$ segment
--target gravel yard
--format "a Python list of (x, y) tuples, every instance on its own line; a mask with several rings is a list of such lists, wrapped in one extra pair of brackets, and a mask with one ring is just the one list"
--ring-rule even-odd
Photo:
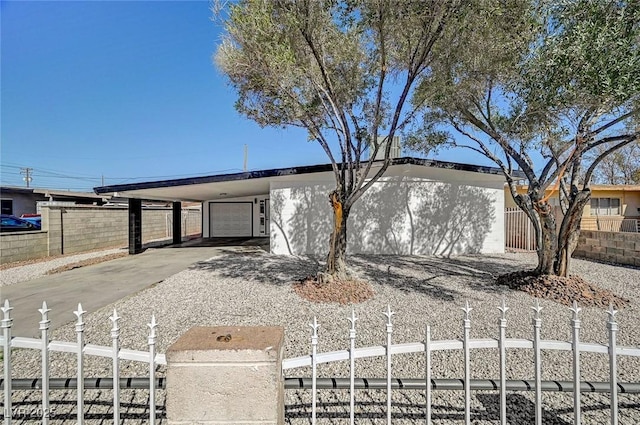
[[(532, 296), (493, 284), (496, 275), (533, 266), (534, 254), (512, 254), (458, 257), (450, 259), (426, 257), (359, 256), (350, 258), (350, 264), (360, 277), (371, 282), (376, 297), (358, 305), (316, 304), (300, 299), (293, 290), (290, 282), (317, 272), (321, 266), (310, 258), (280, 257), (244, 248), (201, 262), (142, 292), (86, 317), (87, 344), (110, 345), (110, 316), (115, 306), (121, 318), (121, 347), (144, 350), (146, 345), (147, 324), (154, 313), (159, 324), (158, 351), (162, 352), (191, 326), (242, 325), (277, 325), (285, 327), (285, 358), (309, 354), (310, 322), (317, 315), (320, 326), (319, 352), (343, 349), (348, 346), (348, 318), (353, 307), (357, 316), (357, 346), (383, 345), (386, 337), (384, 312), (389, 304), (394, 313), (394, 343), (423, 341), (425, 324), (432, 324), (432, 340), (459, 338), (462, 334), (462, 308), (466, 300), (473, 307), (471, 337), (476, 338), (497, 337), (499, 312), (497, 308), (504, 297), (509, 308), (507, 336), (528, 338), (531, 334)], [(640, 269), (574, 260), (572, 272), (631, 301), (630, 305), (618, 313), (618, 344), (629, 346), (640, 346)], [(542, 299), (542, 338), (570, 341), (570, 312), (568, 307)], [(434, 392), (434, 424), (463, 424), (463, 392)], [(394, 423), (424, 423), (423, 394), (413, 391), (395, 391)], [(545, 424), (572, 424), (572, 393), (545, 393), (543, 397)], [(598, 308), (584, 308), (580, 314), (582, 320), (581, 337), (582, 341), (606, 343), (606, 312)], [(322, 390), (319, 398), (330, 406), (319, 417), (321, 423), (344, 423), (348, 418), (348, 391)], [(384, 395), (373, 391), (362, 391), (357, 394), (359, 417), (369, 423), (384, 423), (386, 416)], [(473, 424), (497, 423), (498, 392), (475, 392), (472, 399)], [(583, 394), (583, 424), (599, 424), (609, 422), (608, 395)], [(308, 391), (286, 391), (287, 420), (291, 423), (309, 423), (310, 396)], [(543, 379), (571, 380), (570, 353), (545, 353), (543, 357)], [(433, 378), (459, 378), (464, 376), (461, 353), (438, 354), (433, 356)], [(532, 423), (533, 393), (510, 393), (508, 412), (510, 423)], [(509, 350), (507, 363), (508, 379), (533, 378), (532, 353), (527, 350)], [(472, 351), (473, 378), (499, 378), (497, 351)], [(146, 423), (143, 404), (148, 396), (142, 391), (122, 391), (125, 423)], [(39, 377), (39, 357), (37, 352), (19, 350), (13, 353), (13, 377)], [(90, 423), (109, 423), (109, 391), (87, 391)], [(394, 375), (403, 378), (424, 377), (424, 358), (420, 355), (399, 355), (394, 358)], [(608, 381), (608, 359), (603, 355), (585, 354), (581, 357), (584, 380)], [(75, 423), (70, 415), (75, 408), (73, 391), (56, 393), (52, 405), (52, 423)], [(640, 396), (620, 394), (620, 425), (640, 423)], [(619, 380), (626, 382), (640, 382), (640, 359), (619, 358)], [(70, 377), (75, 375), (75, 364), (68, 355), (52, 353), (52, 377)], [(357, 362), (357, 377), (384, 377), (384, 359), (365, 359)], [(87, 376), (111, 376), (111, 366), (108, 360), (87, 358)], [(320, 376), (348, 376), (347, 362), (322, 365), (319, 369)], [(145, 366), (122, 362), (122, 376), (146, 376)], [(75, 340), (74, 327), (71, 323), (52, 333), (55, 340)], [(15, 392), (14, 399), (26, 406), (36, 406), (37, 395), (30, 392)], [(289, 371), (286, 376), (310, 376), (308, 370)], [(51, 312), (66, 315), (72, 320), (73, 312)], [(163, 405), (163, 393), (159, 392), (158, 404)]]

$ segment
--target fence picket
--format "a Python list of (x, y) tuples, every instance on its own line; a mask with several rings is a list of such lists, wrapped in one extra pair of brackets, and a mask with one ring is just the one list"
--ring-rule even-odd
[(535, 395), (535, 425), (542, 425), (542, 392), (541, 363), (540, 334), (542, 321), (540, 315), (542, 308), (539, 304), (539, 301), (536, 297), (535, 304), (532, 308), (534, 311), (534, 317), (532, 321), (534, 331), (533, 348), (534, 353)]
[(317, 331), (320, 326), (317, 322), (317, 319), (314, 315), (313, 323), (309, 325), (312, 329), (311, 347), (312, 349), (311, 357), (312, 367), (312, 425), (316, 425), (317, 388), (317, 360), (316, 355), (317, 353), (318, 335)]
[(615, 318), (616, 311), (611, 304), (607, 313), (608, 317), (607, 327), (609, 332), (609, 356), (611, 400), (610, 398), (611, 414), (611, 425), (618, 425), (618, 414), (617, 377), (616, 337), (616, 335), (618, 328)]
[(49, 346), (48, 348), (49, 340), (49, 333), (50, 321), (48, 318), (48, 314), (51, 310), (47, 306), (46, 302), (43, 302), (42, 307), (39, 311), (42, 315), (42, 319), (39, 323), (39, 327), (41, 334), (42, 384), (42, 425), (48, 425), (49, 421)]
[(78, 425), (84, 425), (84, 349), (85, 345), (84, 338), (84, 332), (85, 324), (83, 318), (84, 313), (86, 313), (79, 302), (77, 309), (74, 313), (77, 318), (77, 322), (75, 326), (77, 337), (77, 421)]
[(579, 337), (579, 333), (581, 325), (581, 321), (578, 317), (578, 314), (581, 310), (575, 300), (573, 306), (570, 310), (574, 313), (571, 321), (573, 332), (572, 344), (573, 356), (573, 366), (574, 388), (574, 425), (580, 425), (581, 421), (581, 404), (580, 381), (580, 358)]
[(4, 306), (0, 309), (4, 315), (0, 325), (3, 330), (3, 355), (4, 377), (4, 411), (3, 413), (5, 425), (11, 425), (12, 420), (11, 379), (11, 329), (13, 321), (10, 316), (10, 313), (13, 308), (9, 306), (9, 301), (5, 299)]
[(464, 333), (463, 338), (464, 366), (464, 380), (465, 414), (465, 425), (471, 425), (470, 414), (471, 395), (470, 382), (471, 377), (470, 374), (470, 358), (469, 337), (471, 325), (470, 316), (471, 309), (467, 300), (466, 302), (465, 308), (461, 309), (464, 311), (463, 328)]
[(355, 312), (352, 308), (352, 314), (349, 320), (351, 325), (349, 334), (350, 346), (349, 354), (350, 366), (350, 424), (354, 425), (355, 419), (354, 413), (355, 413), (355, 345), (356, 332), (355, 327), (355, 322), (359, 319), (355, 316)]
[(156, 421), (155, 391), (155, 365), (156, 367), (155, 358), (156, 330), (157, 324), (155, 319), (155, 315), (152, 315), (151, 322), (147, 325), (150, 329), (148, 338), (149, 356), (149, 389), (150, 393), (149, 398), (149, 412), (150, 424), (154, 425)]
[(115, 308), (114, 307), (113, 314), (109, 319), (112, 321), (111, 338), (112, 336), (112, 352), (113, 374), (113, 410), (114, 424), (120, 424), (120, 395), (119, 376), (120, 378), (119, 369), (119, 352), (120, 348), (119, 343), (119, 336), (120, 330), (118, 325), (119, 317)]
[(500, 372), (500, 421), (501, 425), (507, 425), (506, 408), (506, 350), (505, 346), (506, 320), (506, 311), (509, 310), (504, 299), (502, 299), (502, 306), (497, 308), (501, 312), (501, 316), (499, 320), (499, 350)]
[(430, 325), (426, 324), (425, 341), (425, 361), (426, 365), (425, 382), (426, 413), (426, 424), (431, 425), (432, 408), (431, 407), (431, 390), (432, 392), (431, 383), (431, 332)]
[(383, 313), (387, 317), (386, 328), (387, 337), (386, 350), (386, 355), (387, 391), (387, 425), (391, 425), (392, 410), (392, 359), (391, 355), (392, 339), (393, 328), (392, 321), (392, 317), (395, 313), (391, 311), (390, 305), (388, 305), (387, 311)]

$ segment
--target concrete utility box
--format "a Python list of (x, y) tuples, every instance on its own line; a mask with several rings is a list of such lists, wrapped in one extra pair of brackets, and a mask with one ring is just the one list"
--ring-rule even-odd
[(166, 351), (167, 365), (167, 381), (166, 404), (168, 423), (172, 425), (233, 423), (238, 424), (284, 424), (284, 385), (282, 370), (284, 331), (283, 327), (195, 327), (185, 333)]

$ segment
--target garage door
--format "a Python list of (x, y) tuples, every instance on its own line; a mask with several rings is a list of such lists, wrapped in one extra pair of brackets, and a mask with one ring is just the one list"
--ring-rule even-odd
[(254, 205), (250, 202), (236, 202), (234, 203), (210, 203), (210, 237), (230, 237), (253, 236), (253, 232), (252, 228), (253, 220), (252, 214)]

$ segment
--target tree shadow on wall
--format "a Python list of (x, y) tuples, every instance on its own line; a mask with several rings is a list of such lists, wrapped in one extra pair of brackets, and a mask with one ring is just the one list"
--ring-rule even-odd
[[(483, 188), (462, 185), (412, 179), (405, 177), (394, 177), (378, 183), (369, 189), (352, 209), (347, 226), (348, 254), (435, 255), (446, 256), (479, 253), (495, 219), (494, 199)], [(324, 255), (328, 250), (329, 236), (332, 230), (333, 215), (328, 199), (328, 194), (333, 188), (328, 183), (288, 188), (288, 198), (279, 191), (272, 192), (271, 201), (271, 219), (274, 226), (273, 231), (286, 246), (286, 251), (293, 255), (309, 254)], [(278, 252), (277, 239), (272, 237), (274, 251)], [(293, 208), (292, 214), (285, 214), (285, 209)]]
[[(328, 196), (333, 187), (327, 184), (319, 184), (314, 186), (296, 187), (291, 187), (288, 202), (283, 193), (279, 191), (273, 191), (271, 195), (271, 221), (275, 227), (275, 231), (283, 239), (289, 255), (301, 255), (310, 254), (323, 255), (328, 253), (330, 232), (332, 231), (333, 215)], [(278, 251), (278, 240), (272, 236), (271, 241), (272, 245), (272, 251)], [(293, 212), (288, 216), (284, 213), (285, 207), (294, 205)]]

